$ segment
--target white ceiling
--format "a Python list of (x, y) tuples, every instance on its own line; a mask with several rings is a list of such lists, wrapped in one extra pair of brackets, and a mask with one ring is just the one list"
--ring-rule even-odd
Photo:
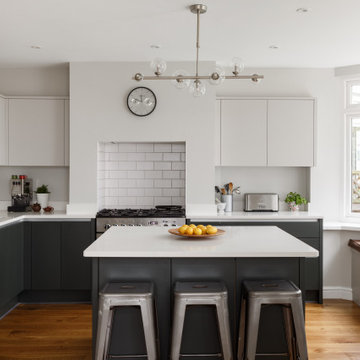
[[(186, 8), (194, 2), (181, 0), (0, 0), (0, 66), (37, 65), (54, 64), (76, 61), (144, 61), (159, 56), (169, 60), (194, 60), (196, 17)], [(249, 67), (334, 67), (360, 64), (359, 28), (360, 0), (203, 0), (208, 6), (208, 12), (201, 16), (201, 39), (200, 60), (215, 60), (224, 64), (230, 63), (234, 56), (241, 56)], [(296, 9), (302, 7), (311, 8), (307, 14), (298, 14)], [(150, 44), (161, 44), (161, 49), (151, 49)], [(279, 46), (278, 50), (269, 49), (270, 44)], [(41, 46), (41, 50), (31, 49), (32, 45)]]

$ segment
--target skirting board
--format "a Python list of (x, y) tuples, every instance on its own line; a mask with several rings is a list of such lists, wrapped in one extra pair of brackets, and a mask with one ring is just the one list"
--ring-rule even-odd
[(326, 299), (341, 299), (353, 301), (353, 295), (352, 290), (351, 288), (343, 287), (327, 286), (323, 288), (323, 298)]

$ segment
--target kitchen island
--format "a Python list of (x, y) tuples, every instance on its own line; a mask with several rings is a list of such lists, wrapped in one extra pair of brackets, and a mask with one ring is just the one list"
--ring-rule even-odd
[[(93, 270), (92, 290), (93, 312), (93, 337), (95, 341), (98, 306), (98, 293), (108, 281), (152, 281), (155, 285), (160, 341), (161, 359), (167, 359), (169, 355), (172, 312), (172, 291), (175, 281), (224, 281), (228, 289), (230, 322), (233, 344), (235, 350), (240, 310), (241, 282), (246, 279), (288, 279), (293, 281), (300, 289), (304, 288), (304, 257), (318, 257), (318, 251), (282, 230), (274, 226), (246, 226), (242, 227), (221, 227), (227, 232), (223, 235), (207, 239), (196, 240), (174, 236), (168, 233), (167, 228), (161, 227), (112, 227), (84, 251), (84, 257), (92, 257)], [(215, 324), (215, 314), (212, 308), (205, 307), (190, 308), (185, 321), (182, 348), (182, 353), (218, 352), (217, 331)], [(276, 306), (265, 309), (262, 313), (258, 349), (262, 352), (277, 352), (281, 349), (286, 351), (285, 337), (283, 333), (281, 310)], [(115, 324), (120, 324), (119, 318), (132, 320), (125, 333), (116, 325), (110, 346), (110, 353), (116, 356), (125, 347), (130, 352), (135, 348), (141, 353), (144, 347), (143, 339), (137, 335), (139, 331), (134, 324), (137, 314), (129, 308), (126, 313), (123, 308), (115, 313)]]

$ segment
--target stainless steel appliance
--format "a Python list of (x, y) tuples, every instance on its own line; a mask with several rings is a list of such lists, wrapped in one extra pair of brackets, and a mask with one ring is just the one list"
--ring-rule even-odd
[(185, 209), (180, 206), (170, 205), (166, 205), (162, 206), (157, 206), (151, 209), (104, 209), (98, 212), (96, 216), (96, 227), (97, 237), (99, 236), (112, 226), (149, 226), (178, 227), (185, 224)]
[(244, 211), (262, 211), (275, 212), (279, 211), (279, 195), (275, 193), (248, 193), (244, 195), (244, 203), (245, 201)]
[(13, 212), (21, 212), (28, 211), (29, 209), (32, 198), (32, 180), (25, 175), (13, 175), (10, 181), (11, 206), (9, 206), (7, 210)]

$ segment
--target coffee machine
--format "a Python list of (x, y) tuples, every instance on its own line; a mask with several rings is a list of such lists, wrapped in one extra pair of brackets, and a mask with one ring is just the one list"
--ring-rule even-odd
[(10, 182), (11, 206), (9, 206), (7, 210), (13, 212), (22, 212), (30, 210), (30, 205), (32, 198), (32, 179), (28, 179), (26, 175), (12, 175)]

